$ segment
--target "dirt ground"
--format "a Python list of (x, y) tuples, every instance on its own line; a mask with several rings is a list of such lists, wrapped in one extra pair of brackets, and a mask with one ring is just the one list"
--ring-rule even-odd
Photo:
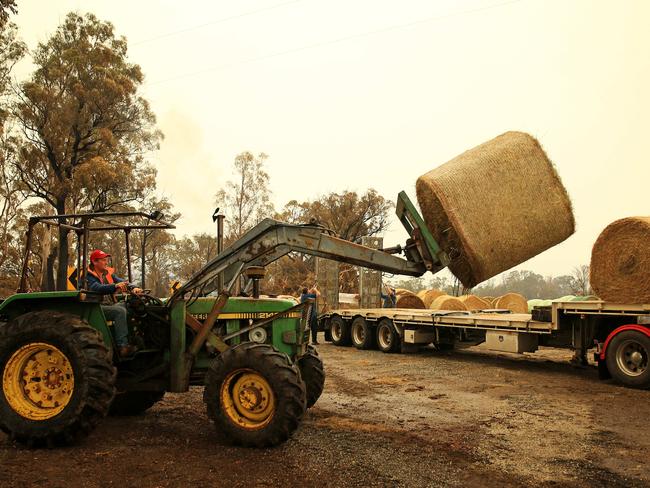
[(306, 414), (302, 427), (288, 443), (274, 449), (256, 450), (230, 447), (218, 437), (206, 416), (199, 387), (186, 394), (170, 394), (142, 417), (109, 418), (86, 440), (76, 447), (54, 450), (28, 450), (13, 445), (0, 433), (0, 487), (83, 487), (270, 486), (543, 486), (627, 487), (650, 486), (650, 391), (636, 391), (598, 380), (595, 368), (581, 369), (567, 364), (571, 354), (550, 348), (525, 357), (485, 351), (481, 346), (449, 352), (427, 350), (411, 355), (394, 355), (323, 345), (319, 348), (327, 370), (326, 390), (316, 406)]

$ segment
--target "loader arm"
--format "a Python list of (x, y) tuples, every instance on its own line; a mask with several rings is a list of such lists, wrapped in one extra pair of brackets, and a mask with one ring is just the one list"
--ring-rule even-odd
[[(437, 272), (448, 264), (447, 257), (430, 235), (417, 211), (403, 191), (398, 197), (397, 213), (410, 236), (405, 245), (383, 250), (370, 248), (335, 236), (333, 232), (318, 224), (289, 224), (271, 219), (265, 219), (245, 234), (196, 273), (173, 294), (171, 302), (197, 290), (207, 293), (214, 290), (214, 282), (219, 274), (223, 274), (223, 282), (229, 282), (241, 271), (251, 266), (265, 266), (291, 252), (298, 252), (394, 274), (414, 276), (422, 276), (426, 271)], [(396, 255), (401, 253), (405, 254), (406, 260)]]

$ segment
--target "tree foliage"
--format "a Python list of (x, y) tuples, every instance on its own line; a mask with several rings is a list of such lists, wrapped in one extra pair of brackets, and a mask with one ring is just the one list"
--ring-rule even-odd
[[(388, 225), (388, 215), (393, 205), (371, 188), (361, 195), (354, 191), (334, 192), (320, 196), (314, 200), (300, 202), (292, 200), (286, 204), (282, 211), (276, 214), (276, 219), (292, 223), (304, 223), (315, 221), (334, 231), (341, 238), (359, 242), (363, 236), (375, 236), (385, 231)], [(275, 293), (295, 293), (303, 286), (311, 287), (315, 281), (315, 257), (292, 253), (269, 267), (267, 287)], [(339, 276), (340, 292), (356, 292), (358, 285), (358, 271), (356, 266), (341, 264)]]
[(274, 207), (270, 199), (271, 193), (269, 186), (269, 176), (264, 167), (268, 155), (261, 153), (256, 156), (249, 152), (242, 152), (236, 156), (233, 165), (233, 173), (234, 179), (227, 181), (223, 188), (216, 193), (216, 202), (226, 216), (226, 243), (233, 242), (247, 231), (266, 217), (272, 216)]
[[(162, 134), (155, 128), (155, 117), (147, 101), (138, 95), (138, 87), (142, 84), (143, 76), (139, 66), (128, 61), (126, 40), (115, 36), (113, 25), (90, 14), (83, 16), (71, 12), (50, 39), (38, 45), (32, 57), (36, 68), (30, 80), (20, 84), (12, 112), (24, 137), (18, 161), (22, 186), (29, 195), (45, 200), (60, 214), (84, 210), (102, 211), (135, 200), (155, 184), (155, 171), (144, 159), (147, 152), (156, 149)], [(65, 283), (65, 268), (68, 260), (66, 244), (59, 247), (59, 272), (57, 284), (61, 289)], [(61, 243), (68, 239), (64, 230), (58, 236)]]

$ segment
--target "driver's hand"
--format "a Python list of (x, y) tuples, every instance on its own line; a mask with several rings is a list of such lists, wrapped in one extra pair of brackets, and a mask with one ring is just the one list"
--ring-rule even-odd
[(133, 294), (139, 295), (143, 293), (143, 290), (141, 288), (137, 288), (137, 287), (131, 290)]
[(127, 282), (118, 282), (120, 283), (116, 283), (116, 290), (118, 290), (123, 293), (126, 292), (128, 284)]

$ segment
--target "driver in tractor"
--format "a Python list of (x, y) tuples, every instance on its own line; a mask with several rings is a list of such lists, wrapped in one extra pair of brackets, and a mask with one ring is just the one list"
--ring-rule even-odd
[(117, 292), (124, 293), (128, 291), (137, 295), (141, 294), (142, 290), (115, 275), (113, 268), (109, 267), (108, 262), (109, 254), (97, 249), (90, 254), (90, 264), (88, 268), (87, 284), (90, 291), (96, 292), (104, 295), (104, 303), (101, 307), (106, 319), (113, 322), (114, 334), (119, 356), (124, 357), (133, 355), (137, 351), (137, 347), (128, 343), (128, 323), (126, 302), (122, 301), (118, 302), (115, 296)]

